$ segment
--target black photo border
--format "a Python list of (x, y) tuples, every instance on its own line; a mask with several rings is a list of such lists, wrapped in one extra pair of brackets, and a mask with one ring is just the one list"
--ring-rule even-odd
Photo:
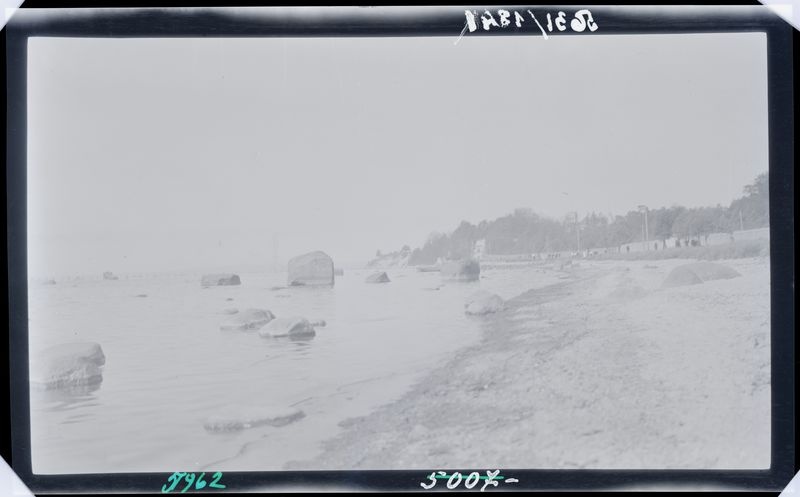
[[(501, 469), (502, 474), (519, 479), (516, 485), (502, 485), (494, 490), (553, 490), (568, 491), (645, 489), (651, 486), (727, 488), (742, 490), (782, 490), (795, 473), (794, 330), (794, 151), (792, 27), (762, 7), (663, 7), (620, 7), (587, 5), (600, 27), (598, 34), (636, 34), (762, 32), (767, 35), (771, 282), (771, 467), (767, 470), (555, 470), (515, 468), (432, 468), (426, 471), (300, 471), (224, 472), (224, 481), (229, 492), (252, 492), (288, 489), (404, 491), (422, 490), (420, 485), (433, 470), (468, 472)], [(139, 7), (135, 10), (96, 10), (43, 13), (27, 10), (5, 27), (7, 64), (7, 225), (12, 467), (24, 482), (36, 493), (159, 493), (171, 472), (58, 475), (32, 474), (28, 379), (28, 317), (27, 313), (26, 156), (27, 38), (33, 36), (86, 37), (266, 37), (435, 36), (458, 37), (464, 25), (464, 10), (499, 9), (541, 12), (565, 12), (568, 20), (582, 5), (544, 5), (518, 6), (477, 5), (465, 6), (364, 8), (250, 9), (200, 8), (196, 10)], [(528, 23), (521, 28), (481, 30), (463, 36), (542, 36), (537, 27)], [(591, 36), (588, 31), (577, 34), (566, 30), (564, 34)], [(446, 489), (442, 481), (434, 490)]]

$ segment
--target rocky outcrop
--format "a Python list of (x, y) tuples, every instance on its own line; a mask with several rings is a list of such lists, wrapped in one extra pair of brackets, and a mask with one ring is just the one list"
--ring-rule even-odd
[(291, 408), (278, 409), (266, 407), (240, 406), (226, 407), (218, 414), (208, 417), (203, 423), (206, 430), (212, 432), (219, 432), (236, 431), (266, 425), (276, 427), (284, 426), (303, 418), (305, 414), (301, 409)]
[(246, 309), (235, 314), (229, 319), (221, 324), (220, 327), (223, 330), (235, 330), (239, 331), (258, 330), (276, 318), (269, 310), (259, 309)]
[(205, 287), (216, 286), (221, 286), (240, 285), (241, 283), (239, 276), (235, 274), (227, 273), (221, 273), (219, 274), (213, 274), (203, 275), (201, 279), (201, 286)]
[(30, 382), (33, 386), (46, 389), (56, 389), (96, 384), (102, 382), (102, 367), (105, 363), (106, 359), (100, 345), (94, 342), (81, 342), (56, 345), (35, 353), (31, 355)]
[(266, 338), (278, 338), (282, 337), (297, 338), (309, 338), (316, 335), (316, 331), (310, 321), (302, 317), (296, 316), (291, 317), (277, 318), (270, 322), (270, 323), (258, 332), (260, 336)]
[(480, 266), (478, 262), (474, 260), (469, 259), (465, 260), (444, 262), (441, 267), (440, 272), (443, 279), (450, 281), (475, 281), (479, 279), (480, 275)]
[(465, 304), (465, 313), (471, 315), (484, 315), (501, 311), (505, 308), (505, 303), (503, 299), (497, 295), (484, 290), (479, 290), (471, 295), (467, 300)]
[(288, 264), (288, 285), (293, 286), (332, 286), (334, 283), (334, 268), (332, 259), (322, 251), (315, 251), (292, 258)]
[(375, 272), (377, 273), (370, 274), (365, 280), (366, 283), (386, 283), (390, 282), (388, 275), (384, 272)]

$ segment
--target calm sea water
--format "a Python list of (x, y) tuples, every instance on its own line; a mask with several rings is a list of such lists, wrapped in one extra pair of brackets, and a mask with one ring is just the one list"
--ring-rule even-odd
[[(241, 286), (201, 288), (198, 273), (112, 281), (63, 281), (51, 286), (31, 283), (29, 303), (31, 349), (72, 341), (100, 342), (107, 358), (101, 385), (81, 391), (31, 391), (32, 455), (34, 473), (149, 472), (214, 469), (281, 469), (286, 462), (314, 457), (321, 441), (335, 435), (340, 421), (372, 410), (399, 397), (424, 374), (450, 358), (457, 349), (474, 345), (480, 337), (479, 320), (464, 315), (464, 298), (481, 287), (507, 298), (554, 281), (554, 274), (535, 267), (512, 270), (484, 270), (480, 282), (442, 284), (438, 273), (422, 273), (409, 269), (388, 270), (390, 284), (366, 284), (363, 279), (372, 271), (349, 271), (337, 278), (335, 288), (271, 289), (285, 284), (286, 274), (241, 274)], [(299, 315), (328, 322), (311, 341), (261, 339), (256, 332), (220, 331), (220, 324), (228, 318), (223, 309), (269, 308), (276, 316)], [(232, 433), (208, 433), (203, 427), (204, 418), (239, 405), (272, 408), (296, 407), (304, 410), (306, 417), (284, 428), (260, 427)], [(255, 468), (237, 466), (237, 459), (253, 441), (273, 440)]]

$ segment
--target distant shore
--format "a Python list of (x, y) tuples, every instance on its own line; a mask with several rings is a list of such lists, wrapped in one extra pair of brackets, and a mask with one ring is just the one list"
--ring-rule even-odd
[(341, 423), (344, 432), (324, 443), (324, 451), (313, 460), (288, 462), (285, 469), (512, 468), (698, 468), (709, 469), (768, 468), (770, 459), (770, 346), (769, 259), (763, 257), (720, 261), (742, 273), (740, 277), (663, 290), (659, 285), (671, 268), (690, 261), (677, 259), (654, 261), (581, 261), (562, 268), (564, 281), (514, 297), (504, 312), (480, 318), (485, 335), (479, 345), (458, 351), (450, 360), (414, 386), (406, 395), (370, 414)]

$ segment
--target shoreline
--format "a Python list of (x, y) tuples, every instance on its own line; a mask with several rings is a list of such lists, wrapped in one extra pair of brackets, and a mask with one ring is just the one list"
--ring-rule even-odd
[[(741, 278), (663, 290), (657, 287), (667, 270), (688, 260), (630, 261), (583, 261), (568, 268), (569, 277), (558, 283), (523, 293), (509, 300), (507, 311), (481, 318), (482, 336), (477, 346), (459, 349), (452, 358), (416, 383), (405, 395), (363, 417), (351, 418), (339, 424), (344, 431), (323, 443), (322, 452), (311, 460), (287, 462), (286, 470), (515, 467), (547, 468), (736, 469), (769, 466), (769, 261), (763, 258), (719, 261), (746, 270)], [(731, 409), (738, 409), (738, 416), (730, 416)]]

